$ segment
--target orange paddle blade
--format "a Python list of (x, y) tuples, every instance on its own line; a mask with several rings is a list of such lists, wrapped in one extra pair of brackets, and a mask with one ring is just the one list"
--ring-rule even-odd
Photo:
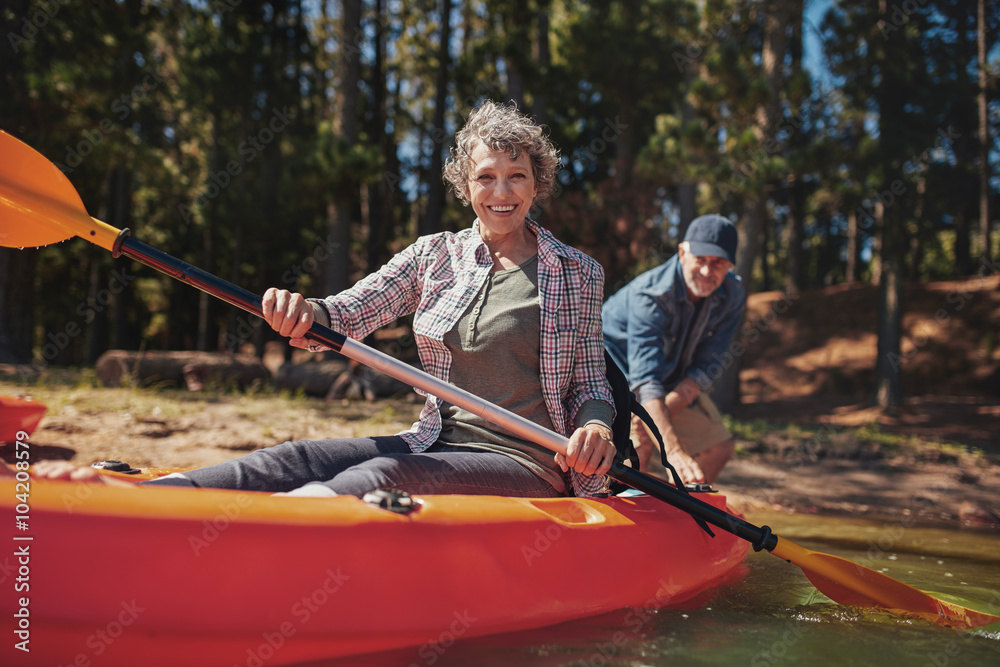
[(0, 205), (0, 246), (21, 248), (43, 246), (78, 236), (111, 251), (120, 231), (90, 216), (76, 190), (62, 172), (51, 162), (35, 150), (5, 132), (0, 131)]
[(771, 553), (801, 568), (806, 576), (821, 593), (841, 604), (863, 607), (877, 607), (898, 610), (944, 625), (956, 628), (976, 628), (997, 622), (1000, 618), (941, 600), (886, 575), (846, 559), (831, 555), (812, 551), (780, 537), (778, 543)]

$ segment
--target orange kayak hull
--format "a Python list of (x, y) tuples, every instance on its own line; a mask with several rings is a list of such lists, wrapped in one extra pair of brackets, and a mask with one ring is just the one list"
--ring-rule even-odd
[[(0, 525), (8, 526), (26, 561), (24, 591), (0, 596), (0, 609), (8, 620), (25, 614), (29, 653), (8, 638), (0, 649), (3, 664), (125, 666), (280, 665), (412, 646), (417, 664), (460, 638), (546, 626), (628, 607), (646, 609), (680, 605), (730, 575), (747, 554), (748, 544), (720, 530), (711, 539), (684, 513), (650, 497), (598, 499), (530, 499), (449, 495), (420, 497), (419, 509), (405, 515), (370, 506), (353, 496), (323, 499), (277, 497), (249, 492), (97, 486), (65, 482), (40, 482), (30, 485), (30, 511), (18, 506), (14, 480), (0, 482)], [(701, 494), (709, 502), (725, 508), (724, 496)]]

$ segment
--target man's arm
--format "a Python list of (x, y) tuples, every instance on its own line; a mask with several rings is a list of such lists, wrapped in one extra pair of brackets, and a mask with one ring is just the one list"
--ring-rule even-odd
[[(668, 461), (674, 466), (681, 478), (681, 483), (698, 482), (705, 482), (705, 476), (697, 462), (683, 448), (673, 428), (671, 416), (681, 411), (693, 401), (701, 392), (692, 379), (686, 378), (663, 399), (651, 399), (641, 404), (649, 413), (654, 423), (663, 437)], [(640, 470), (646, 469), (651, 456), (658, 456), (658, 445), (643, 428), (639, 429), (640, 435), (637, 451), (640, 459)]]

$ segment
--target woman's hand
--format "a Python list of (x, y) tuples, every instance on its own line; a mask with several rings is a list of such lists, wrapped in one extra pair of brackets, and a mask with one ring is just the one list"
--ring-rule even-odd
[[(89, 467), (80, 467), (68, 461), (60, 460), (43, 460), (31, 466), (32, 479), (39, 480), (55, 480), (128, 487), (135, 488), (133, 483), (122, 480), (110, 475), (102, 475), (96, 469)], [(15, 471), (9, 469), (4, 463), (0, 462), (0, 477), (13, 476)]]
[(555, 456), (555, 461), (565, 473), (571, 468), (582, 475), (605, 475), (610, 469), (617, 451), (611, 439), (613, 433), (606, 427), (594, 424), (590, 424), (582, 428), (578, 428), (570, 437), (565, 456), (559, 452)]
[(269, 288), (265, 293), (262, 300), (262, 314), (266, 322), (279, 334), (290, 338), (290, 344), (296, 347), (307, 349), (310, 343), (304, 336), (314, 322), (314, 313), (312, 307), (301, 294), (275, 288)]

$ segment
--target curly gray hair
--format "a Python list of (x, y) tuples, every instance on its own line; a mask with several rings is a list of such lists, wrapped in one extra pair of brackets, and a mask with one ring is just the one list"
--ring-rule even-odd
[(471, 171), (471, 155), (478, 141), (492, 150), (504, 151), (515, 161), (524, 150), (530, 158), (537, 190), (536, 203), (542, 203), (551, 195), (560, 163), (558, 151), (548, 138), (542, 127), (520, 112), (514, 105), (498, 104), (487, 100), (469, 114), (466, 124), (456, 135), (456, 145), (450, 151), (450, 155), (444, 166), (443, 175), (455, 194), (465, 205), (469, 205), (469, 188), (467, 179)]

